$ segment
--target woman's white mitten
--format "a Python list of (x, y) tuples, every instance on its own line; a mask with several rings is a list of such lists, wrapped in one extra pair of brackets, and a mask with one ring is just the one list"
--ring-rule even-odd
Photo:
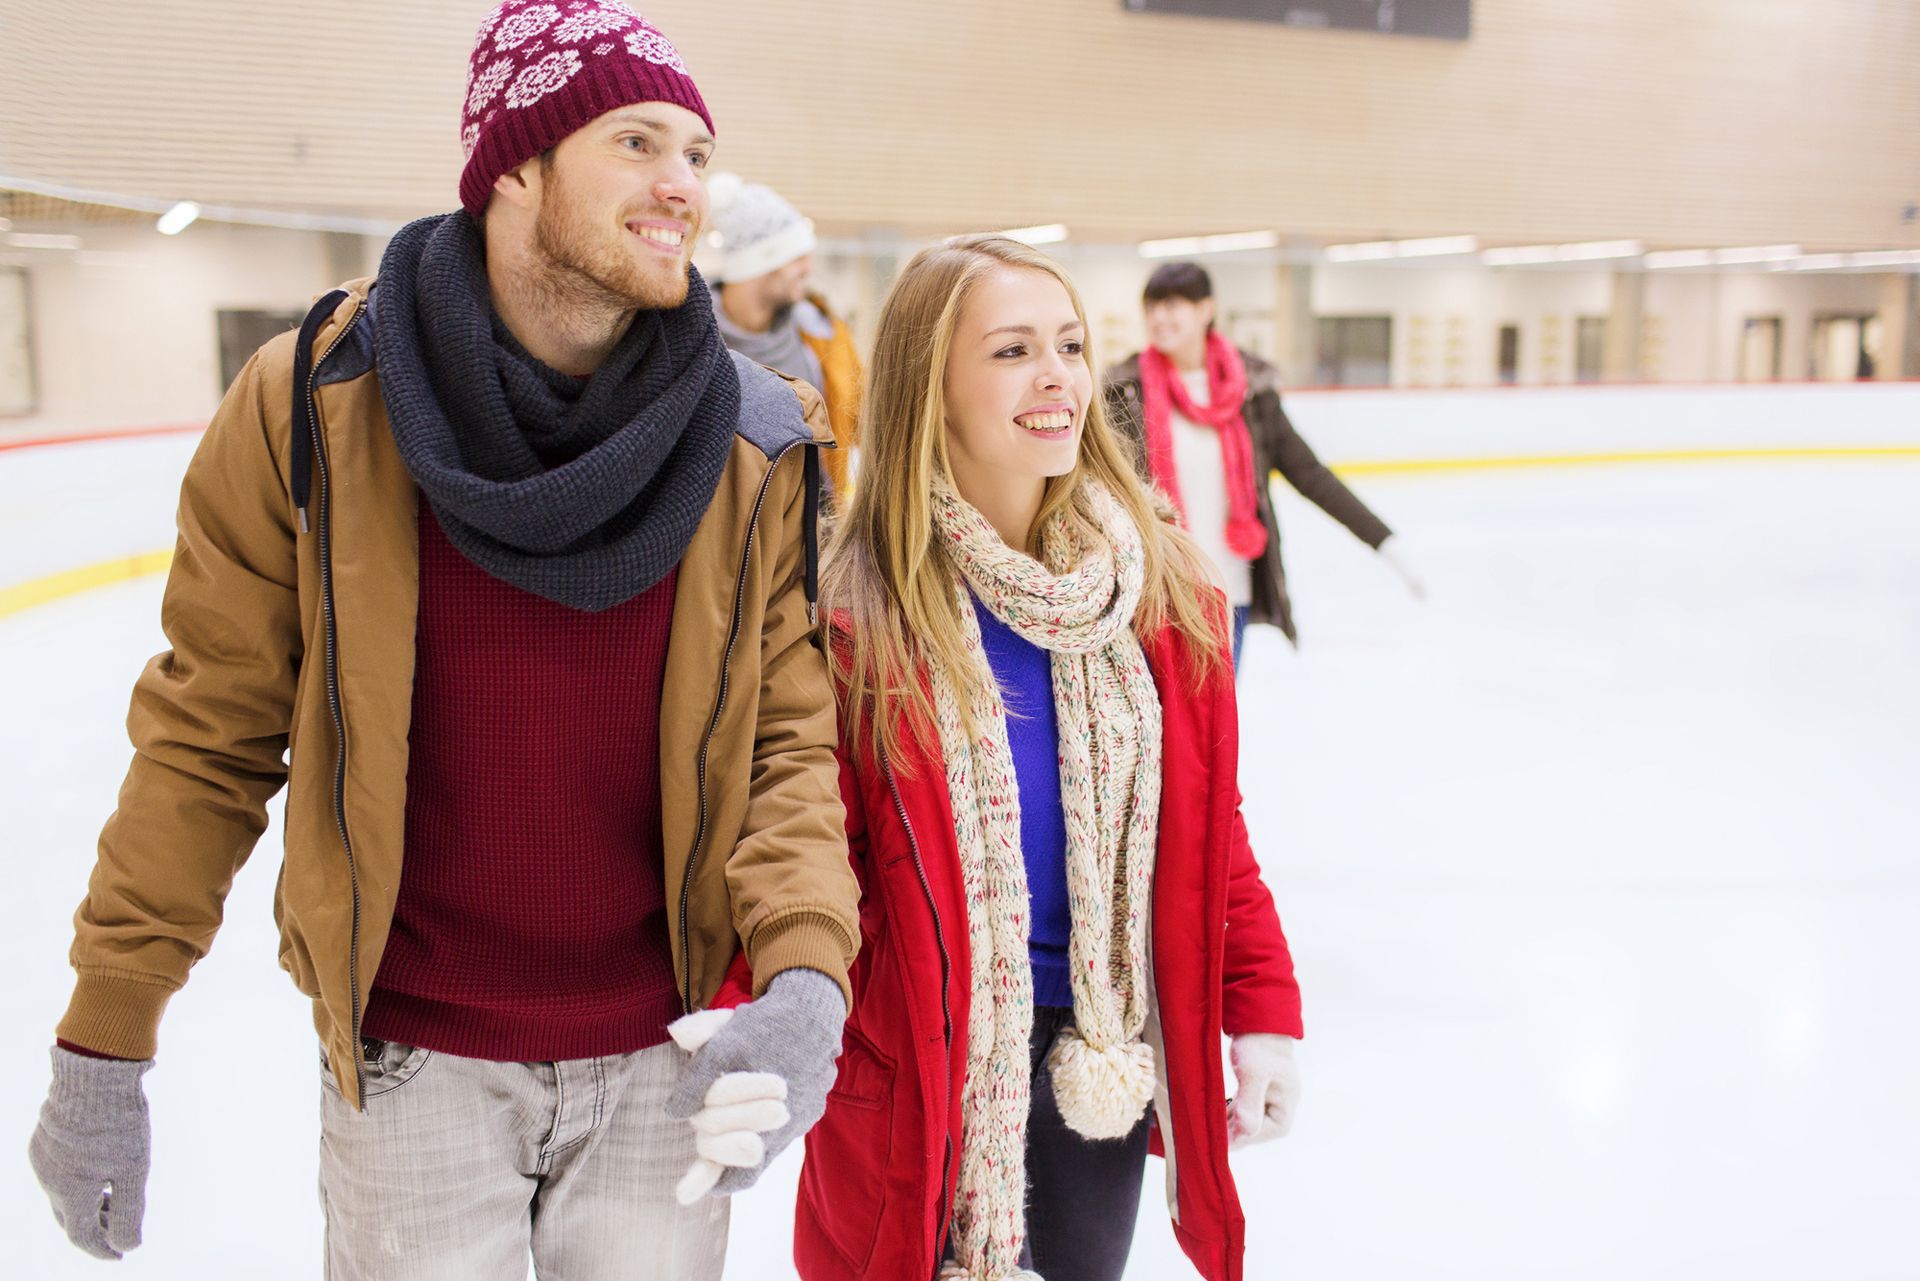
[(1233, 1147), (1284, 1137), (1290, 1130), (1301, 1092), (1300, 1071), (1293, 1052), (1298, 1039), (1277, 1034), (1251, 1033), (1232, 1038), (1231, 1055), (1238, 1088), (1229, 1111), (1229, 1137)]

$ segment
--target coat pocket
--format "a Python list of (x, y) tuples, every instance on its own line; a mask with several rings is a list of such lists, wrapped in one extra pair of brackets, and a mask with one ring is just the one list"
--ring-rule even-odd
[(836, 1086), (829, 1093), (826, 1113), (806, 1137), (806, 1158), (801, 1177), (803, 1213), (810, 1211), (822, 1235), (853, 1269), (864, 1270), (873, 1254), (886, 1204), (886, 1190), (894, 1143), (896, 1067), (867, 1040), (854, 1023), (848, 1023)]

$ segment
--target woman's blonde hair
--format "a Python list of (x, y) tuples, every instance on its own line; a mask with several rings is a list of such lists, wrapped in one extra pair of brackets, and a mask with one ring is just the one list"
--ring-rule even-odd
[[(980, 279), (1001, 266), (1043, 272), (1060, 282), (1084, 327), (1084, 303), (1061, 266), (1024, 243), (993, 234), (959, 237), (917, 253), (895, 281), (882, 307), (862, 400), (859, 478), (847, 507), (836, 523), (825, 555), (822, 592), (825, 624), (837, 632), (832, 649), (843, 690), (843, 717), (858, 730), (863, 712), (870, 712), (878, 748), (898, 763), (902, 746), (932, 728), (932, 704), (921, 673), (936, 664), (952, 677), (964, 708), (980, 675), (963, 639), (954, 565), (935, 535), (932, 499), (935, 479), (949, 473), (944, 382), (958, 318)], [(1170, 625), (1189, 638), (1201, 670), (1185, 673), (1195, 685), (1224, 668), (1224, 616), (1199, 549), (1170, 522), (1171, 507), (1139, 478), (1129, 449), (1113, 433), (1097, 385), (1090, 397), (1075, 468), (1047, 482), (1036, 530), (1057, 513), (1091, 524), (1084, 504), (1074, 501), (1089, 480), (1103, 483), (1143, 532), (1146, 583), (1133, 627), (1142, 637)]]

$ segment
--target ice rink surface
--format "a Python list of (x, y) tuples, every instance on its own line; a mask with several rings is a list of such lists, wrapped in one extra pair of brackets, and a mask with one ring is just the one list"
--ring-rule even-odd
[[(1903, 461), (1725, 461), (1367, 477), (1354, 485), (1397, 530), (1430, 591), (1422, 604), (1345, 532), (1283, 490), (1281, 514), (1303, 648), (1255, 628), (1242, 684), (1243, 780), (1249, 824), (1296, 952), (1306, 1001), (1305, 1100), (1294, 1136), (1235, 1157), (1249, 1224), (1248, 1278), (1338, 1281), (1434, 1278), (1910, 1279), (1920, 1275), (1920, 1102), (1915, 990), (1920, 950), (1920, 459)], [(321, 1222), (315, 1192), (320, 1081), (307, 1009), (278, 968), (270, 904), (280, 837), (271, 829), (235, 887), (221, 941), (171, 1007), (149, 1087), (156, 1141), (144, 1248), (114, 1269), (80, 1257), (60, 1237), (22, 1156), (47, 1077), (46, 1046), (69, 989), (69, 921), (128, 753), (122, 726), (130, 682), (160, 640), (155, 577), (0, 618), (0, 698), (10, 927), (0, 938), (0, 1009), (9, 1032), (0, 1061), (0, 1274), (10, 1278), (317, 1278)], [(172, 496), (191, 437), (0, 453), (0, 586), (170, 543)], [(796, 1151), (736, 1206), (729, 1279), (786, 1277)], [(1130, 1277), (1192, 1276), (1172, 1241), (1152, 1164)]]

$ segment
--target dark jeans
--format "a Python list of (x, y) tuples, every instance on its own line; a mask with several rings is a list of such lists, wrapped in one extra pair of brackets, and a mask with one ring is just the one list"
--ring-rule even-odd
[(1089, 1140), (1068, 1127), (1059, 1113), (1045, 1059), (1059, 1033), (1074, 1022), (1071, 1008), (1036, 1007), (1029, 1055), (1033, 1079), (1026, 1154), (1028, 1189), (1026, 1244), (1020, 1262), (1049, 1281), (1121, 1281), (1134, 1233), (1149, 1147), (1149, 1121), (1145, 1116), (1129, 1135), (1115, 1140)]
[(1239, 672), (1244, 640), (1250, 617), (1250, 606), (1232, 606), (1232, 656), (1236, 677)]
[(1026, 1263), (1048, 1281), (1120, 1281), (1133, 1239), (1148, 1152), (1148, 1121), (1144, 1118), (1124, 1139), (1090, 1140), (1069, 1128), (1060, 1116), (1044, 1059), (1061, 1030), (1073, 1024), (1071, 1008), (1036, 1008), (1032, 1048), (1033, 1087), (1026, 1156), (1029, 1188)]

